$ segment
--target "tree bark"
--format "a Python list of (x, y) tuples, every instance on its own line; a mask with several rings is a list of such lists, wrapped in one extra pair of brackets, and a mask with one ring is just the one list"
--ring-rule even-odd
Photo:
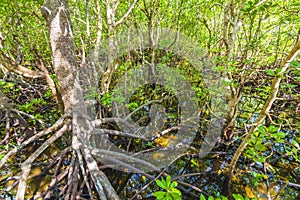
[(76, 62), (75, 58), (74, 45), (72, 33), (72, 28), (68, 10), (68, 2), (65, 0), (45, 0), (44, 4), (42, 7), (42, 13), (47, 22), (48, 27), (50, 35), (50, 40), (52, 52), (53, 67), (59, 83), (58, 88), (63, 100), (64, 106), (64, 110), (62, 110), (63, 113), (70, 112), (72, 109), (73, 88), (76, 75)]

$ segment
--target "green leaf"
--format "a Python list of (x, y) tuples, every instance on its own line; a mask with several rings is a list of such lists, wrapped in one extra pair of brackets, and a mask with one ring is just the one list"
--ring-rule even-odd
[(258, 158), (254, 160), (257, 162), (259, 162), (264, 163), (266, 159), (266, 157), (264, 156), (257, 156)]
[(174, 191), (173, 191), (170, 193), (173, 199), (174, 200), (180, 200), (181, 198), (181, 192), (177, 189)]
[(292, 152), (297, 155), (298, 151), (298, 149), (296, 148), (292, 148)]
[(285, 138), (286, 134), (283, 132), (276, 132), (278, 133), (274, 133), (273, 136), (276, 138), (281, 138), (281, 139)]
[(152, 195), (154, 196), (158, 199), (163, 199), (166, 195), (168, 193), (160, 191), (159, 191), (157, 192), (156, 192)]
[[(173, 200), (173, 199), (170, 193), (166, 193), (164, 200)], [(177, 199), (175, 200), (179, 200), (181, 199)]]
[(156, 184), (160, 187), (164, 189), (166, 189), (166, 186), (164, 180), (160, 181), (161, 180), (156, 180)]
[(266, 71), (267, 75), (271, 76), (275, 76), (275, 72), (273, 70), (267, 69)]
[(265, 134), (266, 132), (265, 126), (261, 126), (259, 127), (258, 128), (258, 132), (262, 134)]
[(166, 188), (172, 188), (170, 187), (171, 185), (171, 177), (168, 175), (166, 178)]
[(209, 200), (214, 200), (214, 197), (213, 196), (209, 196), (208, 199)]
[(181, 194), (180, 190), (176, 189), (178, 188), (175, 188), (171, 189), (171, 192), (174, 193)]
[(190, 162), (193, 164), (190, 166), (197, 166), (197, 161), (194, 159), (193, 158)]
[(291, 143), (293, 145), (297, 148), (299, 148), (299, 143), (294, 140), (292, 140)]
[(232, 194), (233, 198), (236, 200), (244, 200), (243, 196), (240, 194)]
[(264, 144), (260, 143), (256, 145), (255, 148), (256, 151), (265, 151), (266, 150), (266, 146)]
[(202, 193), (200, 196), (200, 200), (206, 200), (206, 198)]
[(161, 180), (164, 187), (163, 189), (168, 189), (166, 181), (163, 179)]
[(268, 129), (271, 133), (276, 133), (278, 130), (280, 128), (273, 125), (270, 125)]
[(280, 67), (276, 69), (275, 72), (277, 74), (279, 74), (281, 72), (282, 68)]
[(170, 189), (177, 187), (178, 183), (175, 181), (173, 181), (170, 186)]
[(291, 67), (297, 67), (295, 68), (300, 67), (300, 62), (296, 61), (292, 61), (290, 64)]

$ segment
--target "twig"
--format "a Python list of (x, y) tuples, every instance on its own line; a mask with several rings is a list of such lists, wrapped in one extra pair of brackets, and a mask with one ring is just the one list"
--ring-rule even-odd
[(210, 195), (199, 188), (188, 183), (187, 183), (180, 181), (176, 181), (180, 184), (186, 186), (195, 190), (199, 192), (204, 194), (204, 195), (208, 196)]
[(284, 181), (282, 180), (278, 180), (280, 183), (288, 185), (289, 187), (293, 187), (298, 189), (299, 191), (300, 187), (300, 184), (293, 183)]
[(128, 10), (121, 19), (116, 22), (115, 21), (115, 26), (117, 26), (121, 24), (129, 15), (133, 9), (138, 0), (134, 0), (133, 4), (132, 4)]
[(48, 125), (46, 123), (32, 115), (29, 114), (22, 111), (16, 110), (17, 109), (12, 109), (10, 110), (21, 115), (24, 115), (39, 122), (41, 124)]

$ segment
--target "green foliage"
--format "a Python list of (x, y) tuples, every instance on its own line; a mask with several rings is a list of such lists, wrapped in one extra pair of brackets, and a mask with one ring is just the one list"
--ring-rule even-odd
[(158, 191), (153, 194), (153, 196), (155, 196), (157, 200), (180, 200), (181, 198), (181, 192), (176, 188), (178, 184), (176, 181), (171, 181), (171, 177), (169, 176), (167, 176), (166, 179), (156, 180), (156, 184), (165, 191)]
[(105, 92), (101, 98), (101, 103), (104, 105), (111, 105), (112, 100), (112, 96), (110, 92), (107, 92), (106, 94)]
[(47, 103), (47, 102), (40, 98), (36, 98), (38, 99), (33, 99), (25, 104), (19, 106), (19, 108), (22, 112), (23, 111), (27, 113), (31, 113), (34, 112), (36, 107), (40, 105), (46, 105)]
[[(247, 125), (252, 124), (257, 117), (270, 93), (271, 80), (283, 69), (279, 68), (289, 49), (299, 37), (299, 12), (300, 4), (297, 0), (277, 1), (260, 1), (256, 0), (234, 1), (230, 6), (230, 10), (224, 10), (229, 1), (219, 0), (200, 1), (196, 0), (178, 1), (166, 0), (150, 1), (139, 1), (123, 24), (117, 26), (117, 33), (129, 25), (152, 24), (175, 29), (191, 37), (211, 58), (221, 74), (230, 74), (234, 79), (225, 81), (223, 85), (237, 89), (243, 83), (242, 98), (238, 105), (237, 123), (234, 131), (236, 139), (242, 139)], [(244, 154), (248, 160), (272, 165), (273, 170), (268, 169), (267, 173), (260, 169), (249, 166), (248, 162), (240, 163), (249, 170), (249, 184), (258, 185), (270, 178), (269, 182), (285, 179), (289, 182), (296, 182), (300, 172), (299, 165), (300, 161), (299, 150), (300, 146), (299, 100), (300, 65), (299, 58), (290, 63), (290, 69), (281, 77), (280, 90), (269, 114), (272, 121), (268, 117), (251, 138)], [(52, 67), (49, 37), (45, 21), (39, 10), (44, 0), (20, 0), (14, 1), (0, 0), (0, 31), (5, 39), (2, 51), (23, 66), (38, 71), (36, 63), (43, 61), (56, 85), (60, 84)], [(38, 87), (46, 84), (42, 78), (33, 80), (15, 74), (7, 76), (6, 82), (0, 81), (1, 90), (19, 110), (52, 125), (61, 116), (56, 106), (51, 90)], [(89, 1), (69, 1), (76, 58), (76, 63), (81, 63), (84, 55), (88, 55), (95, 45), (97, 28), (97, 16), (94, 1)], [(209, 93), (202, 78), (203, 74), (183, 58), (178, 58), (174, 53), (157, 49), (155, 63), (162, 63), (169, 67), (174, 68), (189, 81), (197, 96), (196, 101), (201, 105), (209, 105)], [(131, 112), (149, 101), (164, 98), (166, 93), (171, 96), (172, 91), (167, 91), (162, 88), (155, 90), (148, 86), (135, 89), (127, 107)], [(119, 66), (113, 76), (113, 83), (143, 60), (150, 61), (149, 49), (145, 49), (120, 58)], [(190, 159), (181, 158), (167, 169), (173, 174), (186, 174), (200, 171), (203, 167), (201, 162), (194, 158)], [(10, 118), (11, 125), (10, 138), (7, 144), (3, 143), (1, 147), (0, 160), (12, 148), (18, 145), (21, 136), (25, 135), (24, 127), (20, 127), (14, 118)], [(90, 99), (100, 99), (101, 104), (111, 108), (113, 100), (120, 104), (124, 102), (122, 91), (116, 91), (113, 98), (111, 90), (100, 97), (96, 88), (91, 88), (86, 97)], [(140, 139), (133, 139), (115, 136), (120, 140), (114, 142), (119, 146), (127, 148), (134, 152), (155, 147), (155, 143), (147, 142)], [(205, 191), (211, 194), (223, 186), (221, 182), (214, 184), (220, 177), (203, 176), (199, 182), (188, 176), (184, 181), (191, 183), (200, 188), (206, 187)], [(180, 198), (177, 188), (177, 183), (172, 184), (169, 177), (156, 183), (163, 191), (154, 192), (160, 198)], [(161, 103), (168, 111), (168, 120), (164, 125), (168, 126), (176, 123), (180, 115), (176, 98), (171, 97)], [(13, 158), (18, 166), (24, 158), (32, 153), (31, 146), (38, 147), (43, 140), (42, 138), (35, 142), (39, 145), (29, 145)], [(126, 13), (132, 1), (120, 1), (116, 9), (116, 21)], [(108, 37), (105, 2), (101, 2), (100, 7), (103, 25), (102, 40)], [(287, 199), (296, 196), (292, 188), (282, 184), (278, 198)], [(30, 130), (39, 131), (43, 129), (37, 125), (37, 120), (21, 115), (28, 123)], [(220, 170), (213, 158), (209, 157), (203, 161), (209, 164), (209, 173), (214, 173)], [(132, 117), (136, 122), (149, 113), (146, 109), (142, 109)], [(1, 137), (0, 142), (5, 136), (4, 111), (1, 115), (0, 133)], [(230, 163), (230, 156), (217, 155), (225, 166)], [(202, 193), (199, 199), (228, 199), (217, 194), (206, 198)], [(208, 115), (217, 113), (204, 108), (200, 114)], [(63, 138), (63, 143), (71, 143), (71, 133)], [(58, 196), (64, 184), (60, 182), (54, 194)], [(232, 148), (224, 147), (232, 155), (237, 146), (237, 141)], [(233, 199), (246, 199), (242, 193), (233, 195)], [(274, 165), (271, 161), (279, 157), (281, 165)], [(141, 184), (132, 178), (132, 185), (141, 188)], [(5, 190), (5, 180), (1, 178), (0, 189)], [(209, 120), (202, 118), (200, 124), (209, 124)], [(110, 109), (106, 109), (104, 117), (110, 117)], [(147, 193), (152, 193), (156, 186), (147, 188)], [(203, 144), (196, 140), (193, 144), (198, 147)], [(68, 167), (68, 157), (64, 162), (63, 167)], [(242, 26), (235, 26), (236, 18)], [(105, 129), (115, 124), (104, 124)], [(126, 188), (124, 194), (128, 195), (130, 189)], [(89, 24), (90, 38), (86, 31)], [(237, 182), (237, 188), (245, 182)], [(129, 198), (121, 193), (121, 199)], [(206, 134), (199, 131), (200, 138)], [(231, 53), (227, 46), (232, 46)], [(237, 31), (236, 38), (232, 34)], [(4, 73), (0, 72), (1, 80)], [(23, 87), (17, 87), (24, 82)], [(176, 41), (183, 41), (182, 37)], [(224, 24), (227, 18), (228, 24)], [(88, 20), (86, 15), (88, 9)], [(14, 176), (19, 174), (8, 174)]]
[(270, 141), (273, 141), (277, 143), (283, 143), (286, 135), (287, 134), (281, 131), (280, 131), (279, 127), (273, 126), (275, 125), (271, 125), (268, 127), (264, 126), (260, 126), (256, 132), (255, 131), (254, 135), (249, 143), (249, 144), (248, 148), (246, 152), (247, 156), (257, 162), (265, 162), (267, 158), (266, 153), (268, 149), (268, 147), (271, 148), (270, 145)]
[(51, 99), (49, 98), (53, 97), (52, 92), (49, 88), (44, 95), (44, 97), (47, 99)]
[(20, 91), (20, 89), (18, 88), (16, 88), (16, 83), (12, 82), (0, 81), (0, 86), (3, 93), (6, 94), (12, 93), (12, 92), (16, 94), (16, 93)]
[[(228, 200), (228, 198), (224, 196), (220, 195), (217, 196), (219, 197), (210, 196), (206, 198), (202, 193), (200, 196), (200, 200)], [(244, 197), (240, 194), (232, 194), (232, 196), (234, 199), (235, 200), (250, 200), (250, 198)], [(252, 198), (251, 200), (256, 200), (256, 198)]]
[[(250, 198), (246, 197), (245, 198), (240, 194), (234, 194), (232, 195), (235, 200), (250, 200)], [(256, 198), (255, 198), (251, 200), (256, 200)]]
[(260, 183), (258, 182), (260, 182), (268, 178), (265, 174), (259, 173), (252, 171), (251, 173), (253, 177), (253, 179), (251, 179), (251, 181), (255, 187), (256, 186)]
[(228, 200), (228, 198), (224, 196), (220, 195), (216, 195), (219, 197), (210, 196), (206, 198), (202, 193), (200, 196), (200, 200)]

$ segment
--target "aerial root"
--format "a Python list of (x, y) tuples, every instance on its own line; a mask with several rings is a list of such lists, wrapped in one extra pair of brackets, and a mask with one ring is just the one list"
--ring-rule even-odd
[(21, 167), (22, 171), (21, 177), (19, 181), (17, 194), (16, 197), (17, 200), (23, 200), (24, 198), (26, 186), (26, 182), (31, 169), (32, 164), (35, 159), (46, 149), (54, 142), (66, 132), (71, 129), (71, 121), (67, 121), (63, 126), (62, 128), (61, 128), (53, 135), (40, 146), (26, 161), (22, 163)]

